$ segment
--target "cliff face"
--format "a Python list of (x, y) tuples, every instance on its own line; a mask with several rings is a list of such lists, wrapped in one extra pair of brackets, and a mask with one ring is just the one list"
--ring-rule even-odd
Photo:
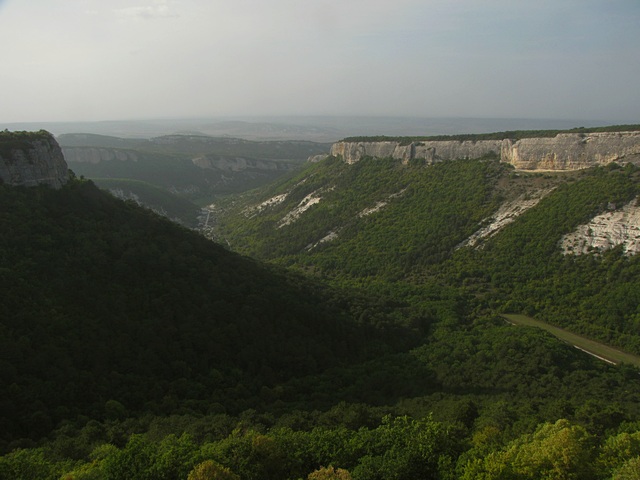
[(500, 140), (460, 141), (429, 141), (413, 142), (404, 146), (397, 142), (339, 142), (332, 145), (331, 155), (340, 156), (349, 164), (355, 163), (365, 156), (384, 158), (389, 157), (407, 162), (414, 159), (421, 159), (430, 164), (442, 161), (467, 158), (478, 158), (490, 153), (499, 154), (502, 143)]
[(286, 162), (282, 162), (271, 160), (256, 159), (240, 157), (229, 157), (210, 155), (192, 158), (192, 163), (197, 166), (204, 169), (210, 169), (226, 171), (239, 172), (246, 170), (261, 170), (270, 171), (289, 170), (294, 168), (294, 164)]
[(504, 140), (501, 151), (501, 159), (522, 170), (576, 170), (610, 163), (616, 161), (640, 161), (640, 132), (628, 132), (595, 133), (585, 134), (560, 134), (552, 138), (527, 138), (516, 141)]
[(13, 132), (5, 131), (0, 133), (0, 178), (3, 183), (19, 186), (34, 186), (42, 184), (55, 188), (59, 188), (69, 180), (69, 171), (61, 149), (54, 137), (49, 133), (44, 131), (34, 132)]
[(338, 142), (332, 146), (331, 155), (342, 157), (345, 162), (352, 164), (367, 156), (382, 158), (390, 157), (405, 162), (419, 158), (429, 164), (442, 161), (469, 158), (479, 158), (488, 154), (499, 155), (502, 161), (512, 164), (516, 169), (531, 170), (576, 170), (609, 163), (615, 161), (640, 162), (640, 132), (632, 132), (616, 132), (580, 134), (576, 133), (560, 134), (550, 138), (526, 138), (515, 141), (510, 139), (500, 140), (459, 141), (455, 140), (413, 142), (407, 145), (402, 145), (398, 142)]

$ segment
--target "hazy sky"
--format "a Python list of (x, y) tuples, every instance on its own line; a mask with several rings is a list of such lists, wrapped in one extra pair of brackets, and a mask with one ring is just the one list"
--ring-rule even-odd
[(94, 120), (260, 115), (367, 115), (599, 119), (615, 122), (640, 122), (640, 0), (126, 0), (0, 0), (0, 122)]

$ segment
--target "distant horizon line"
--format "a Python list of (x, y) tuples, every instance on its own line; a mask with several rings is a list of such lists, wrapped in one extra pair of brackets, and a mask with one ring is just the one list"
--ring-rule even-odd
[(617, 120), (598, 118), (558, 117), (514, 116), (476, 116), (442, 115), (429, 116), (415, 115), (370, 115), (348, 114), (248, 114), (244, 115), (236, 114), (225, 114), (223, 115), (189, 116), (155, 116), (129, 118), (91, 119), (57, 120), (6, 120), (0, 121), (0, 125), (7, 124), (54, 123), (109, 123), (142, 122), (199, 121), (226, 119), (242, 120), (247, 119), (280, 119), (284, 118), (303, 119), (373, 119), (441, 120), (498, 120), (502, 121), (519, 120), (564, 122), (576, 121), (636, 123), (640, 120), (622, 119)]
[(583, 127), (589, 128), (640, 124), (640, 121), (633, 122), (590, 119), (503, 117), (441, 117), (346, 115), (220, 115), (203, 117), (161, 117), (141, 119), (74, 121), (44, 121), (0, 122), (0, 130), (47, 130), (56, 136), (74, 133), (95, 134), (123, 138), (150, 138), (173, 134), (197, 134), (216, 137), (231, 137), (249, 140), (304, 140), (320, 142), (335, 142), (347, 137), (366, 136), (426, 136), (493, 133), (517, 130), (567, 130)]

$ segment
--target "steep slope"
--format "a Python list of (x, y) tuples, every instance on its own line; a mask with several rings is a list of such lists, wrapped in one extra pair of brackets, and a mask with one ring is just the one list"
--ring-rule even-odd
[[(579, 244), (590, 241), (591, 233), (581, 226), (591, 221), (616, 215), (619, 219), (634, 219), (625, 215), (625, 206), (636, 199), (640, 191), (640, 172), (630, 164), (623, 169), (613, 165), (586, 173), (575, 181), (562, 184), (532, 208), (486, 242), (483, 249), (460, 249), (445, 266), (449, 279), (476, 291), (485, 289), (482, 299), (507, 312), (522, 312), (625, 349), (636, 354), (640, 353), (640, 341), (638, 335), (638, 309), (640, 302), (638, 291), (640, 257), (624, 250), (621, 242), (617, 248), (592, 248), (591, 253), (584, 255), (570, 255), (563, 243), (569, 237)], [(625, 229), (633, 230), (632, 224), (625, 224)], [(584, 236), (578, 241), (580, 231), (584, 231)]]
[(153, 185), (141, 181), (126, 179), (109, 179), (100, 178), (94, 179), (94, 183), (118, 198), (132, 201), (170, 219), (175, 222), (190, 228), (195, 228), (199, 226), (202, 215), (201, 208), (184, 198)]

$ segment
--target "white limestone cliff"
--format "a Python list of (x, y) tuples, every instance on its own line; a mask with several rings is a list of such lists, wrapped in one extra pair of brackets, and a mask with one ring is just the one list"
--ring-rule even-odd
[(582, 134), (566, 133), (550, 138), (526, 138), (514, 142), (508, 139), (503, 141), (501, 152), (501, 160), (511, 164), (518, 169), (527, 170), (575, 170), (608, 164), (615, 161), (628, 162), (640, 161), (640, 132), (636, 131), (629, 132), (611, 132)]
[(419, 141), (403, 144), (397, 141), (363, 142), (336, 142), (331, 149), (331, 155), (341, 158), (350, 165), (365, 157), (392, 158), (407, 163), (412, 160), (422, 160), (429, 164), (444, 161), (460, 159), (479, 158), (489, 154), (493, 154), (500, 157), (501, 161), (508, 163), (521, 170), (577, 170), (610, 163), (615, 161), (626, 162), (640, 162), (640, 131), (629, 132), (577, 133), (562, 133), (552, 137), (525, 138), (518, 140), (467, 140)]

